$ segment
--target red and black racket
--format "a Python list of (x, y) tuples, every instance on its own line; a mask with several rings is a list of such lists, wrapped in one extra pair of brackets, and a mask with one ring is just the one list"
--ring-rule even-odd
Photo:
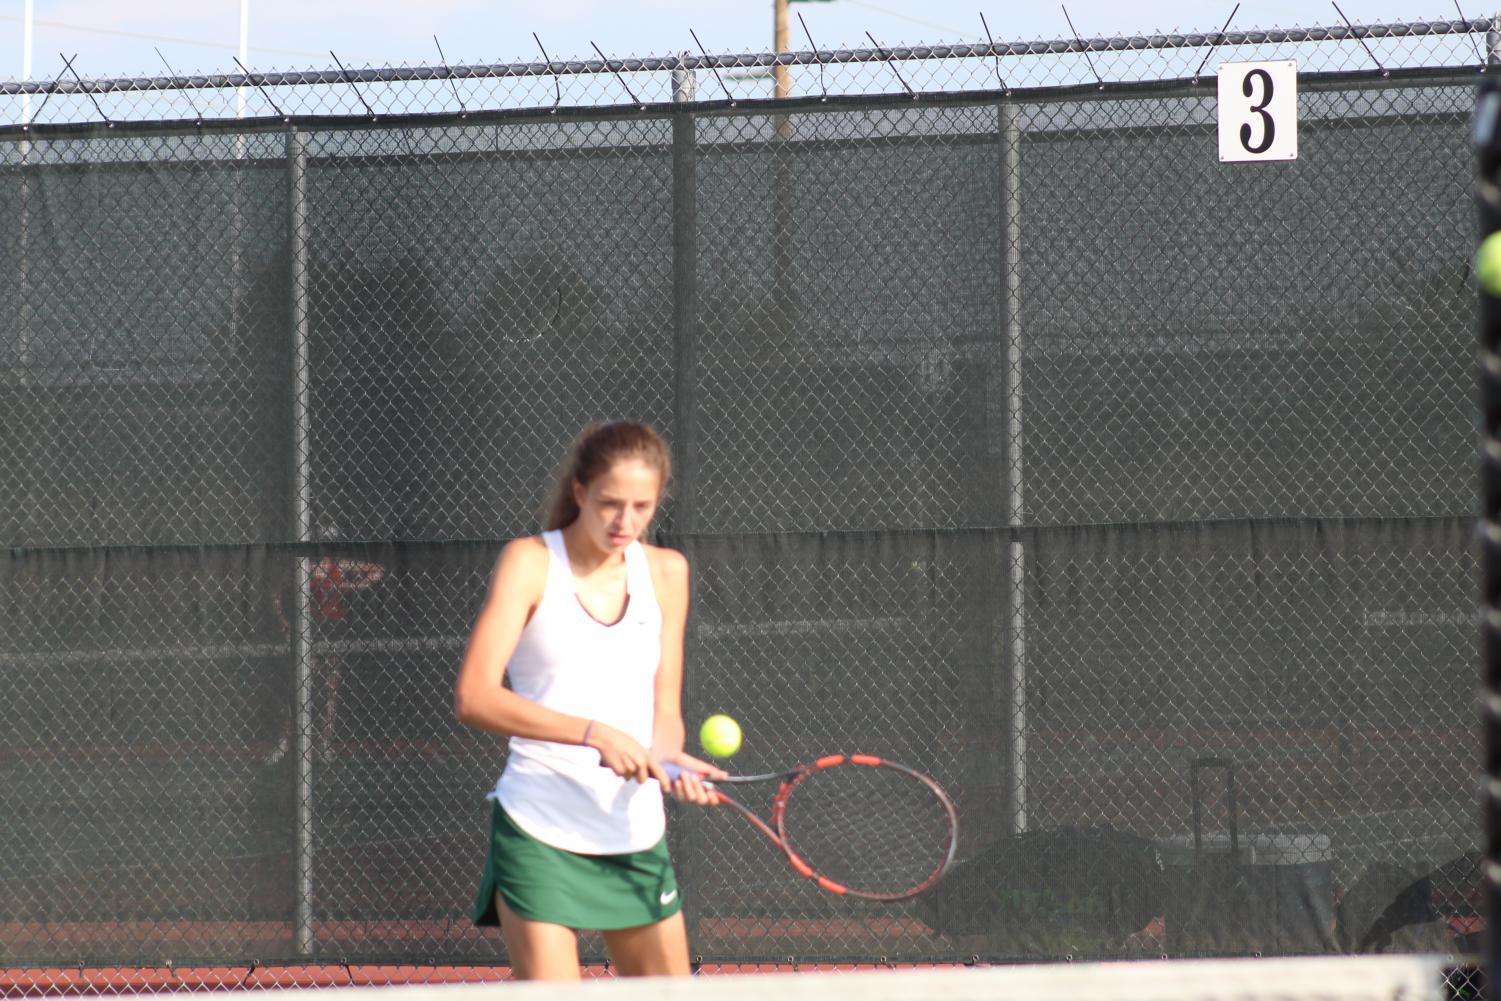
[[(831, 893), (884, 902), (905, 901), (937, 884), (956, 856), (958, 821), (955, 806), (939, 784), (929, 776), (910, 767), (869, 755), (833, 754), (782, 772), (705, 781), (717, 791), (721, 801), (747, 820), (783, 851), (796, 871)], [(726, 793), (724, 786), (779, 782), (771, 804), (770, 824)], [(676, 779), (683, 769), (667, 763), (668, 776)]]

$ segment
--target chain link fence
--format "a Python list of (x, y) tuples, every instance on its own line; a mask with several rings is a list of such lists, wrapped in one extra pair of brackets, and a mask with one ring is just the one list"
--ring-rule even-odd
[[(1492, 22), (1462, 22), (786, 54), (0, 86), (15, 124), (0, 130), (1, 314), (0, 508), (5, 727), (0, 733), (0, 987), (22, 991), (277, 983), (289, 978), (446, 979), (491, 975), (505, 954), (467, 921), (502, 744), (457, 727), (449, 707), (456, 664), (500, 543), (535, 530), (543, 492), (569, 439), (589, 419), (650, 420), (671, 438), (680, 469), (657, 533), (695, 565), (687, 714), (734, 713), (749, 735), (735, 768), (753, 772), (839, 749), (876, 752), (933, 772), (960, 804), (962, 861), (954, 877), (911, 905), (864, 906), (819, 895), (733, 818), (680, 810), (671, 824), (696, 961), (706, 968), (1469, 948), (1483, 926), (1476, 905), (1471, 209), (1466, 128)], [(1215, 64), (1256, 58), (1299, 62), (1300, 159), (1287, 165), (1220, 165), (1215, 156)], [(778, 64), (788, 67), (794, 98), (766, 101)]]

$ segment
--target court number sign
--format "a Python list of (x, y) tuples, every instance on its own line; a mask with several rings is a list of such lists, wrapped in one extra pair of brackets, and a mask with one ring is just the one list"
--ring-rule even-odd
[(1294, 61), (1223, 63), (1218, 69), (1218, 133), (1220, 162), (1288, 161), (1297, 159), (1297, 67)]

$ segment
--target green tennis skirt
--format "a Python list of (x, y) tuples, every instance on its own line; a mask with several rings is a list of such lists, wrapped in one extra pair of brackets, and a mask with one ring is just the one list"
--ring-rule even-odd
[(664, 838), (648, 850), (618, 855), (586, 855), (551, 847), (518, 828), (497, 801), (493, 805), (488, 857), (473, 911), (475, 925), (496, 926), (500, 924), (495, 898), (498, 892), (512, 912), (522, 917), (582, 930), (610, 930), (654, 924), (680, 911), (682, 900)]

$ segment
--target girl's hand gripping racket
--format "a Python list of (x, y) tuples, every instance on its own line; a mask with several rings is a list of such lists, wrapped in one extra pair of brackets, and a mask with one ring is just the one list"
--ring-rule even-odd
[[(957, 846), (957, 813), (951, 800), (934, 779), (909, 767), (873, 756), (834, 754), (783, 772), (704, 781), (715, 789), (721, 801), (742, 816), (783, 851), (795, 870), (831, 893), (884, 902), (909, 900), (937, 883), (953, 861)], [(725, 786), (779, 782), (767, 822), (725, 792)], [(684, 770), (675, 764), (662, 765), (670, 778), (676, 779)]]

